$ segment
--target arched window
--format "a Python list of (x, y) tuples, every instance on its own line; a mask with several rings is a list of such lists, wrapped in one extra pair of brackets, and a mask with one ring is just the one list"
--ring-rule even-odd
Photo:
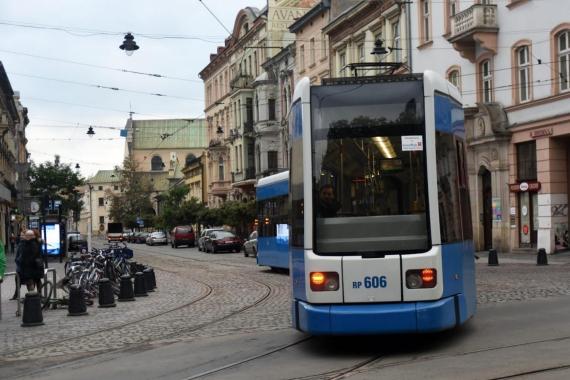
[(479, 67), (479, 78), (481, 95), (480, 99), (484, 102), (493, 102), (493, 82), (492, 73), (491, 60), (487, 59), (480, 62)]
[(518, 98), (519, 102), (524, 102), (530, 100), (530, 69), (529, 50), (529, 46), (522, 46), (516, 50), (517, 78), (516, 78), (518, 90)]
[(570, 90), (570, 84), (569, 80), (570, 76), (570, 30), (564, 30), (558, 34), (557, 40), (558, 54), (559, 75), (560, 79), (560, 85), (559, 87), (561, 92)]
[(193, 154), (191, 153), (187, 155), (185, 159), (185, 165), (187, 166), (191, 164), (195, 161), (196, 161), (196, 156)]
[(165, 166), (160, 156), (153, 156), (151, 160), (151, 170), (154, 171), (162, 171)]
[(461, 91), (461, 80), (460, 67), (458, 66), (453, 66), (448, 69), (446, 74), (447, 76), (447, 80), (451, 83)]

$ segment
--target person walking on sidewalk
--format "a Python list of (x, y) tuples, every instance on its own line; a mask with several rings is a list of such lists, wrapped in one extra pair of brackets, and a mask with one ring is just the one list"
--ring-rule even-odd
[(41, 285), (41, 280), (44, 274), (44, 268), (43, 261), (41, 256), (39, 243), (33, 230), (27, 230), (24, 235), (24, 240), (21, 241), (17, 249), (17, 261), (19, 258), (19, 271), (18, 273), (22, 284), (26, 284), (28, 291), (33, 291), (35, 286), (39, 292)]

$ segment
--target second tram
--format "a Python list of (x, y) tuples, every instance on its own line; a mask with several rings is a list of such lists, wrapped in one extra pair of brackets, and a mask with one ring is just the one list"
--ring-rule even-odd
[(462, 324), (475, 314), (476, 308), (474, 253), (465, 157), (464, 117), (460, 95), (457, 89), (434, 72), (419, 74), (385, 75), (373, 77), (327, 79), (320, 86), (311, 86), (307, 78), (300, 80), (296, 87), (290, 115), (290, 127), (291, 277), (293, 294), (292, 317), (294, 328), (313, 334), (372, 334), (440, 331)]

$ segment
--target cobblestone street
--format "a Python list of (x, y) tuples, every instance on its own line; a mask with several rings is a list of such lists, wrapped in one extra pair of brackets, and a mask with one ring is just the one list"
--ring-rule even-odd
[[(65, 309), (44, 311), (44, 327), (20, 328), (21, 319), (15, 316), (15, 301), (8, 300), (13, 291), (13, 282), (9, 280), (3, 284), (2, 293), (3, 318), (0, 323), (1, 355), (0, 366), (35, 358), (50, 363), (65, 361), (103, 351), (128, 349), (142, 344), (164, 345), (169, 343), (253, 332), (290, 329), (289, 280), (287, 275), (256, 266), (254, 258), (246, 258), (241, 254), (205, 254), (193, 249), (183, 248), (175, 250), (168, 247), (149, 247), (142, 245), (134, 245), (136, 261), (154, 266), (157, 277), (158, 290), (147, 297), (137, 298), (136, 302), (118, 303), (116, 308), (101, 309), (94, 306), (88, 308), (89, 315), (81, 317), (68, 317)], [(481, 253), (477, 265), (478, 301), (481, 307), (490, 304), (522, 301), (570, 294), (570, 255), (550, 256), (550, 265), (539, 267), (535, 265), (535, 258), (530, 256), (500, 255), (500, 267), (488, 267), (485, 254)]]

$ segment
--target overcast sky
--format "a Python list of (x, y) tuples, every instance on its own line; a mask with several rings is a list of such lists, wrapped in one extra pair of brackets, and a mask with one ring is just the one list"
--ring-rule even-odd
[[(124, 151), (124, 139), (119, 136), (119, 129), (124, 127), (131, 109), (135, 119), (204, 117), (203, 86), (197, 75), (209, 61), (209, 57), (229, 34), (198, 0), (25, 0), (0, 0), (0, 57), (14, 90), (20, 92), (22, 104), (29, 109), (30, 123), (27, 128), (28, 149), (34, 162), (53, 161), (54, 154), (59, 154), (63, 162), (80, 165), (82, 175), (88, 177), (103, 169), (110, 169), (122, 163)], [(262, 8), (267, 0), (202, 0), (230, 31), (239, 10), (248, 6)], [(125, 33), (131, 31), (140, 47), (130, 58), (120, 48)], [(167, 79), (122, 72), (122, 69), (165, 76), (178, 79)], [(89, 138), (86, 134), (89, 125), (95, 126), (95, 137)], [(118, 91), (99, 88), (95, 86), (113, 87), (129, 91)], [(142, 93), (157, 93), (170, 96), (159, 97)], [(167, 36), (176, 36), (182, 38), (163, 38)]]

